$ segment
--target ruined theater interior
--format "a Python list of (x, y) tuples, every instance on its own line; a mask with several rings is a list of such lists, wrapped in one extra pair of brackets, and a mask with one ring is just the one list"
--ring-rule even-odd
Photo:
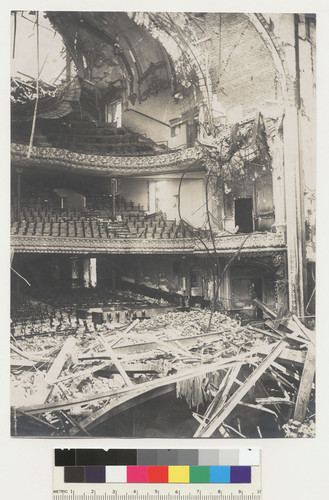
[(315, 15), (279, 14), (131, 12), (14, 12), (13, 16), (13, 61), (18, 62), (23, 22), (34, 27), (36, 44), (41, 45), (47, 29), (62, 45), (58, 76), (47, 81), (36, 53), (31, 55), (39, 65), (36, 75), (12, 74), (11, 82), (11, 432), (13, 436), (118, 437), (313, 437), (315, 430), (315, 124)]

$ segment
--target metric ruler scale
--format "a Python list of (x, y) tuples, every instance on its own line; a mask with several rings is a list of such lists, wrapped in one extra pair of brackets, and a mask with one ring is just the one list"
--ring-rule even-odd
[(249, 484), (182, 484), (158, 484), (160, 485), (140, 484), (79, 484), (75, 485), (69, 484), (61, 484), (58, 488), (53, 490), (53, 500), (261, 500), (261, 486), (260, 467), (252, 467), (252, 482)]
[(173, 493), (162, 494), (142, 493), (137, 492), (132, 494), (126, 493), (118, 493), (113, 490), (110, 492), (98, 492), (94, 489), (78, 493), (73, 490), (67, 491), (69, 490), (54, 490), (53, 499), (56, 500), (261, 500), (261, 489), (255, 492), (246, 491), (240, 488), (234, 488), (234, 491), (227, 491), (219, 490), (215, 493), (206, 493), (202, 492), (193, 494), (193, 493), (184, 494), (177, 490)]

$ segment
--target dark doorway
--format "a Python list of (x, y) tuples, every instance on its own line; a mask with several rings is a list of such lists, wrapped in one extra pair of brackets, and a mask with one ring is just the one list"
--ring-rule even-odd
[(240, 198), (235, 200), (235, 225), (239, 227), (239, 232), (244, 233), (248, 233), (253, 232), (253, 205), (252, 198)]
[(197, 137), (198, 132), (197, 127), (197, 122), (195, 122), (194, 120), (191, 122), (188, 121), (186, 124), (186, 135), (187, 147), (192, 147), (195, 145), (195, 141)]

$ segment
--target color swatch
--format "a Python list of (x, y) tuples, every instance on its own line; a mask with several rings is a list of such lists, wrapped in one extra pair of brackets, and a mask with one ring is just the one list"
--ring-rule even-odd
[(173, 466), (64, 466), (64, 482), (67, 483), (170, 483), (190, 483), (204, 483), (208, 484), (217, 483), (251, 483), (251, 466), (191, 466), (175, 465)]
[(259, 450), (249, 449), (203, 450), (159, 450), (113, 449), (109, 450), (95, 449), (71, 449), (65, 450), (55, 449), (55, 467), (62, 467), (64, 483), (100, 483), (123, 484), (153, 483), (164, 484), (246, 484), (251, 483), (252, 466), (258, 466), (260, 461)]
[(239, 449), (227, 449), (223, 450), (209, 449), (194, 450), (162, 449), (111, 449), (107, 450), (101, 449), (55, 449), (55, 466), (86, 466), (90, 465), (94, 466), (98, 465), (109, 466), (203, 466), (256, 466), (260, 464), (260, 458), (259, 449), (254, 449), (243, 448)]

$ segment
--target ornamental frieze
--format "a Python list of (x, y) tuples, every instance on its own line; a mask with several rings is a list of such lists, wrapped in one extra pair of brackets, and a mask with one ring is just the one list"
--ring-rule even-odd
[(31, 157), (27, 159), (28, 146), (15, 143), (11, 144), (11, 157), (13, 162), (25, 165), (31, 165), (42, 164), (45, 168), (53, 166), (60, 166), (74, 170), (87, 170), (107, 174), (111, 172), (117, 175), (128, 175), (142, 173), (154, 173), (155, 170), (160, 171), (176, 170), (181, 167), (183, 163), (189, 163), (196, 160), (201, 157), (202, 153), (199, 148), (195, 147), (181, 150), (170, 153), (148, 156), (105, 156), (73, 152), (65, 149), (33, 146)]
[[(165, 239), (147, 239), (133, 238), (101, 240), (96, 238), (58, 237), (48, 237), (15, 235), (11, 237), (11, 245), (13, 250), (17, 252), (32, 253), (72, 253), (85, 254), (89, 253), (132, 254), (148, 254), (159, 253), (164, 254), (179, 253), (186, 254), (190, 253), (199, 254), (207, 253), (204, 246), (196, 239), (189, 238)], [(244, 246), (240, 246), (246, 235), (238, 235), (216, 238), (216, 251), (224, 255), (236, 252), (239, 248), (241, 253), (256, 254), (260, 252), (270, 252), (274, 249), (285, 250), (285, 244), (282, 235), (273, 233), (256, 233), (250, 235)], [(210, 240), (205, 242), (211, 253), (213, 250)]]

